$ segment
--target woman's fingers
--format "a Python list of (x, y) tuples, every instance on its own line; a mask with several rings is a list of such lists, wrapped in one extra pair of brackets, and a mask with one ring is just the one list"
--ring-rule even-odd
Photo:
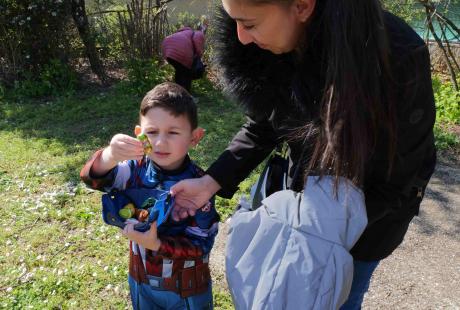
[(175, 204), (173, 212), (173, 219), (177, 220), (185, 218), (189, 216), (193, 216), (196, 214), (196, 210), (202, 207), (208, 203), (211, 197), (216, 190), (212, 190), (210, 192), (207, 184), (205, 181), (204, 177), (199, 178), (183, 180), (177, 183), (171, 187), (170, 192), (174, 196), (175, 200)]

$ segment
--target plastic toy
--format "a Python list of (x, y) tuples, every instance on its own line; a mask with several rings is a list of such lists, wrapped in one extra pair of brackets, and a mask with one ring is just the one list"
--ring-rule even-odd
[(135, 218), (139, 221), (144, 223), (147, 219), (149, 215), (149, 211), (148, 210), (135, 208), (135, 206), (131, 203), (126, 204), (121, 210), (120, 208), (119, 214), (123, 219)]
[(141, 127), (140, 126), (136, 126), (135, 129), (135, 133), (138, 140), (142, 142), (144, 150), (144, 154), (147, 155), (152, 151), (152, 146), (149, 141), (147, 135), (141, 131)]

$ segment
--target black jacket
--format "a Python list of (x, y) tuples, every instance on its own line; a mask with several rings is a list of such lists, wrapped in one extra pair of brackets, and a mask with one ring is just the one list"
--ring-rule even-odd
[[(291, 176), (296, 164), (305, 165), (311, 142), (287, 139), (292, 130), (317, 119), (324, 87), (325, 69), (322, 59), (322, 43), (318, 37), (310, 37), (312, 48), (306, 49), (301, 57), (291, 54), (275, 55), (252, 44), (243, 45), (238, 41), (235, 22), (222, 10), (216, 26), (217, 32), (214, 44), (217, 63), (221, 70), (226, 91), (245, 107), (248, 119), (227, 148), (206, 172), (222, 186), (219, 196), (230, 198), (238, 188), (238, 184), (247, 177), (256, 166), (261, 163), (280, 141), (287, 140), (291, 150), (291, 159), (294, 164)], [(385, 258), (401, 243), (413, 216), (417, 214), (423, 191), (434, 169), (436, 158), (433, 134), (435, 115), (434, 99), (432, 90), (428, 49), (418, 35), (404, 22), (390, 13), (385, 13), (384, 18), (391, 51), (390, 59), (395, 88), (394, 95), (397, 99), (397, 148), (391, 176), (388, 179), (388, 141), (380, 134), (376, 149), (366, 167), (364, 186), (369, 225), (351, 252), (355, 259), (366, 260), (376, 260)], [(302, 178), (294, 181), (293, 189), (303, 189)]]

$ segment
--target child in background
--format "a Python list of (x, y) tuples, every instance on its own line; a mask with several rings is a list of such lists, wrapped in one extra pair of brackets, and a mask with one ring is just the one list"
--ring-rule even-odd
[[(105, 149), (97, 151), (82, 169), (80, 175), (83, 181), (91, 188), (107, 192), (113, 189), (144, 188), (156, 188), (167, 190), (174, 184), (182, 179), (201, 176), (204, 172), (189, 159), (188, 150), (199, 143), (205, 131), (197, 126), (197, 109), (190, 94), (179, 85), (167, 82), (159, 85), (147, 93), (141, 103), (140, 112), (140, 129), (148, 138), (153, 149), (148, 155), (144, 155), (144, 148), (142, 142), (135, 138), (124, 134), (116, 134)], [(195, 215), (178, 222), (170, 219), (159, 227), (153, 222), (150, 229), (144, 233), (136, 231), (132, 223), (128, 223), (122, 233), (130, 239), (129, 283), (133, 309), (212, 309), (212, 296), (210, 274), (208, 264), (210, 251), (217, 233), (219, 217), (212, 203), (209, 203), (197, 211)]]

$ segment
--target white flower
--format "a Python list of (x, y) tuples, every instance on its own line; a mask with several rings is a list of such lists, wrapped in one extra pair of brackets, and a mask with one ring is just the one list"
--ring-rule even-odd
[(54, 12), (51, 12), (52, 17), (53, 16), (57, 16), (57, 13), (53, 11)]

